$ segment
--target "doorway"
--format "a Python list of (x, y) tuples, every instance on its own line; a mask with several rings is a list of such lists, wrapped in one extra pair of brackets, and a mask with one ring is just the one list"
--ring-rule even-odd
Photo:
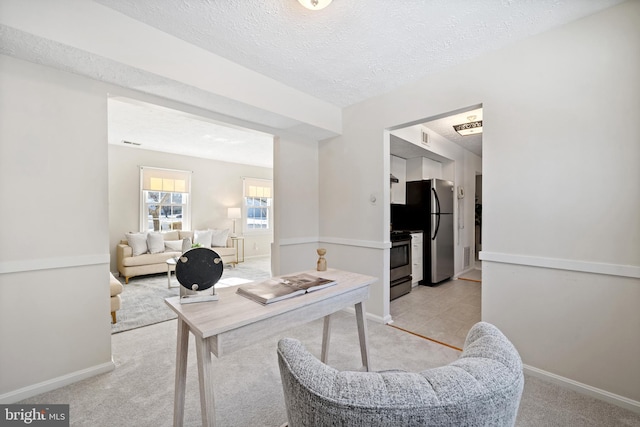
[(475, 253), (476, 269), (481, 270), (481, 262), (479, 256), (479, 254), (482, 249), (482, 174), (477, 172), (476, 176), (475, 197), (475, 218), (474, 223), (475, 231)]
[[(273, 177), (273, 135), (233, 126), (185, 111), (124, 97), (110, 97), (108, 101), (109, 242), (111, 257), (110, 270), (118, 277), (116, 248), (127, 232), (138, 231), (148, 209), (142, 209), (140, 179), (140, 166), (185, 171), (190, 174), (191, 188), (181, 195), (190, 199), (190, 230), (229, 230), (229, 238), (233, 229), (238, 236), (230, 240), (237, 251), (238, 263), (234, 269), (225, 264), (223, 279), (233, 271), (233, 278), (255, 279), (265, 266), (271, 266), (271, 244), (273, 240), (273, 210), (266, 209), (272, 205), (271, 195), (251, 200), (254, 208), (251, 212), (246, 205), (245, 183), (248, 178), (270, 181)], [(148, 286), (152, 291), (177, 292), (177, 288), (167, 289), (167, 270), (156, 275), (140, 276), (140, 279), (156, 279), (159, 286)], [(125, 320), (125, 308), (137, 306), (126, 299), (126, 293), (134, 281), (143, 282), (133, 277), (122, 294), (122, 307), (117, 314), (118, 323)], [(260, 218), (255, 211), (259, 201), (266, 207), (260, 206)], [(182, 213), (170, 212), (183, 223)], [(240, 208), (240, 218), (230, 213)], [(160, 298), (160, 309), (166, 308)]]
[(399, 181), (391, 184), (390, 203), (404, 203), (403, 187), (407, 182), (434, 178), (453, 181), (455, 192), (454, 274), (451, 279), (434, 285), (413, 285), (412, 292), (390, 302), (390, 315), (393, 320), (392, 326), (454, 348), (462, 348), (466, 335), (471, 326), (480, 320), (481, 286), (480, 262), (477, 256), (479, 248), (475, 243), (482, 235), (476, 231), (476, 193), (481, 191), (481, 177), (482, 169), (481, 133), (468, 138), (455, 134), (454, 125), (471, 120), (482, 121), (482, 105), (476, 105), (440, 115), (390, 130), (390, 172)]

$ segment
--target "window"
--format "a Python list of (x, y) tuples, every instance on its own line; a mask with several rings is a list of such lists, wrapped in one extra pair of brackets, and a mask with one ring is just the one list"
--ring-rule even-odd
[(141, 167), (141, 210), (140, 227), (141, 231), (190, 230), (190, 184), (191, 172), (147, 167)]
[(272, 184), (271, 180), (248, 178), (244, 178), (244, 207), (246, 212), (244, 226), (245, 232), (258, 231), (267, 231), (272, 229), (271, 218), (272, 194)]

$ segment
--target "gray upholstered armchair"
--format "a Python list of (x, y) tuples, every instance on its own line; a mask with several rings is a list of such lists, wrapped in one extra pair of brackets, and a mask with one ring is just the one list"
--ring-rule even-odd
[(299, 341), (287, 338), (278, 342), (278, 358), (287, 410), (289, 427), (316, 426), (514, 426), (524, 383), (522, 363), (518, 353), (509, 340), (494, 326), (481, 321), (472, 327), (468, 335), (460, 358), (451, 364), (417, 373), (399, 371), (369, 372), (338, 371), (324, 364), (306, 350)]

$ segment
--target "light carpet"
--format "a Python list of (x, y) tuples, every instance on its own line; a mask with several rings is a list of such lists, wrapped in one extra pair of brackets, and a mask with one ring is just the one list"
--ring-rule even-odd
[[(166, 306), (164, 299), (170, 297), (179, 295), (179, 287), (168, 288), (167, 273), (160, 273), (152, 275), (134, 277), (129, 280), (129, 284), (124, 284), (124, 278), (117, 277), (123, 283), (124, 289), (121, 295), (122, 303), (121, 309), (116, 312), (117, 323), (112, 325), (112, 334), (142, 327), (177, 318), (175, 313)], [(248, 259), (235, 267), (225, 266), (220, 280), (215, 286), (234, 286), (257, 280), (263, 280), (271, 277), (270, 268), (270, 257), (258, 257)], [(179, 285), (176, 276), (172, 274), (172, 285)]]
[[(115, 370), (28, 399), (20, 403), (43, 404), (70, 403), (70, 426), (164, 427), (172, 425), (177, 321), (173, 320), (112, 336), (112, 347)], [(225, 357), (213, 359), (212, 373), (217, 425), (224, 427), (242, 427), (281, 426), (286, 420), (286, 412), (277, 361), (276, 346), (278, 338), (285, 336), (299, 339), (314, 355), (319, 356), (322, 336), (322, 319), (289, 329), (281, 334), (267, 337)], [(525, 387), (516, 423), (519, 427), (559, 426), (565, 427), (640, 426), (640, 415), (560, 387), (525, 374)], [(375, 370), (402, 369), (415, 372), (449, 363), (459, 357), (459, 352), (378, 323), (369, 322), (370, 361)], [(354, 314), (339, 312), (333, 317), (329, 364), (339, 369), (359, 369), (360, 361), (356, 323)], [(186, 389), (185, 426), (201, 426), (194, 340), (190, 337)]]

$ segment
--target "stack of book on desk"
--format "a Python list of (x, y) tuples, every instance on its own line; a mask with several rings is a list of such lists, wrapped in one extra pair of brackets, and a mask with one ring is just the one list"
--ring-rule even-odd
[(237, 293), (262, 304), (268, 304), (285, 299), (310, 292), (316, 291), (336, 284), (337, 282), (332, 280), (314, 276), (306, 273), (293, 276), (288, 276), (270, 279), (241, 286), (238, 288)]

